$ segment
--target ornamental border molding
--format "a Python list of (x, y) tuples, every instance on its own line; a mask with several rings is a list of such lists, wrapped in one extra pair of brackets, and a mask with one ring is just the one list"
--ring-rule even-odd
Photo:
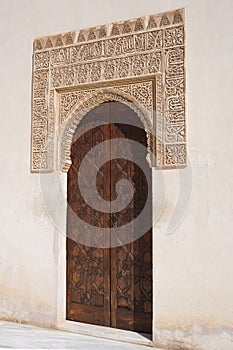
[(119, 101), (126, 104), (135, 111), (145, 126), (148, 142), (148, 148), (155, 156), (157, 162), (150, 165), (159, 168), (186, 167), (186, 134), (185, 121), (186, 117), (185, 96), (185, 8), (173, 11), (110, 24), (102, 26), (38, 39), (34, 40), (33, 61), (32, 132), (31, 141), (31, 171), (36, 173), (41, 172), (51, 172), (55, 170), (68, 171), (70, 164), (70, 150), (73, 134), (79, 122), (91, 109), (105, 101)]

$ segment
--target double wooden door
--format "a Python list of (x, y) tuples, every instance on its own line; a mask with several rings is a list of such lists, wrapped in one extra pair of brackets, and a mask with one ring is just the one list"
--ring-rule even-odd
[[(132, 232), (128, 232), (132, 237), (125, 235), (119, 238), (117, 243), (111, 248), (111, 231), (133, 221), (142, 211), (147, 200), (150, 204), (147, 220), (152, 223), (151, 205), (151, 173), (146, 160), (146, 136), (143, 127), (134, 126), (136, 119), (140, 123), (136, 114), (127, 106), (117, 102), (108, 102), (102, 104), (87, 114), (79, 125), (74, 135), (71, 150), (72, 164), (68, 173), (67, 243), (67, 319), (82, 322), (142, 332), (151, 333), (152, 321), (152, 233), (150, 229), (137, 239), (133, 240)], [(84, 181), (92, 175), (96, 177), (95, 182), (98, 193), (102, 199), (111, 203), (120, 195), (127, 196), (127, 193), (117, 193), (117, 183), (123, 179), (130, 181), (133, 187), (133, 196), (126, 208), (120, 208), (119, 212), (112, 213), (99, 210), (88, 204), (88, 200), (83, 198), (85, 191), (85, 184), (88, 191), (89, 183)], [(110, 155), (109, 159), (98, 170), (94, 156), (88, 158), (87, 176), (83, 175), (80, 181), (79, 173), (81, 163), (85, 157), (93, 148), (101, 143), (105, 144), (103, 158), (106, 159), (106, 154)], [(132, 161), (134, 150), (130, 140), (137, 141), (144, 146), (140, 159), (143, 163), (141, 168)], [(120, 141), (112, 146), (104, 141), (117, 139), (129, 140), (124, 143), (124, 150), (116, 149), (122, 147)], [(126, 151), (132, 153), (131, 160), (116, 157), (118, 150), (121, 155)], [(120, 120), (127, 120), (128, 125), (115, 121)], [(146, 177), (142, 169), (147, 169), (149, 176)], [(96, 231), (90, 231), (90, 227), (97, 227)], [(82, 192), (79, 188), (82, 179)], [(103, 234), (100, 228), (106, 229)], [(100, 153), (97, 158), (102, 158)], [(80, 219), (84, 224), (80, 225)]]

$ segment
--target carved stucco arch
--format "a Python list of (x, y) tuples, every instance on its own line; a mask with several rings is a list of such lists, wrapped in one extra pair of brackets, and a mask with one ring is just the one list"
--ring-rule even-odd
[(120, 102), (128, 106), (135, 112), (142, 123), (146, 132), (148, 153), (147, 158), (149, 165), (152, 166), (151, 154), (153, 153), (153, 143), (152, 141), (154, 133), (153, 128), (153, 124), (147, 112), (144, 107), (139, 104), (132, 96), (123, 92), (120, 92), (112, 88), (105, 88), (101, 89), (98, 89), (98, 91), (90, 93), (84, 98), (79, 101), (71, 110), (68, 115), (67, 120), (61, 127), (60, 136), (58, 139), (58, 151), (60, 155), (59, 167), (63, 172), (67, 172), (71, 165), (71, 147), (74, 133), (77, 127), (80, 122), (87, 114), (89, 112), (96, 107), (105, 102), (112, 101)]
[[(62, 147), (67, 152), (64, 141), (62, 146), (53, 143), (54, 132), (70, 118), (70, 111), (76, 103), (89, 94), (94, 98), (94, 92), (104, 88), (114, 88), (118, 91), (117, 96), (120, 90), (133, 96), (143, 108), (136, 111), (140, 118), (141, 112), (146, 121), (145, 109), (155, 129), (156, 138), (153, 138), (153, 150), (157, 161), (152, 165), (159, 169), (181, 168), (187, 165), (186, 148), (186, 93), (185, 70), (185, 9), (176, 10), (100, 26), (37, 39), (34, 42), (33, 65), (32, 125), (31, 156), (31, 171), (35, 173), (44, 172), (52, 172), (60, 166), (60, 156), (55, 146)], [(83, 105), (76, 105), (79, 109), (87, 108), (87, 102), (82, 101)]]

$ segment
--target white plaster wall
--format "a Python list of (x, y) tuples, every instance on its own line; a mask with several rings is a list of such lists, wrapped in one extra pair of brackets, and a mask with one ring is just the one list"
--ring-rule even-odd
[(193, 174), (192, 187), (192, 198), (185, 219), (172, 234), (166, 234), (166, 226), (174, 209), (180, 185), (176, 171), (164, 171), (167, 199), (165, 209), (160, 220), (156, 225), (155, 244), (155, 326), (157, 343), (165, 344), (183, 341), (199, 348), (232, 350), (233, 324), (233, 256), (232, 252), (233, 242), (232, 226), (233, 208), (233, 166), (233, 137), (232, 78), (231, 74), (233, 58), (232, 39), (232, 20), (233, 4), (231, 0), (216, 1), (154, 0), (133, 1), (127, 0), (58, 0), (54, 1), (16, 0), (0, 0), (0, 74), (1, 78), (0, 117), (1, 122), (0, 155), (1, 164), (0, 183), (0, 318), (53, 326), (57, 321), (57, 294), (58, 272), (57, 263), (59, 248), (56, 231), (46, 214), (40, 195), (39, 175), (30, 174), (31, 82), (32, 50), (33, 39), (39, 37), (183, 7), (187, 9), (187, 54), (188, 124), (188, 150)]

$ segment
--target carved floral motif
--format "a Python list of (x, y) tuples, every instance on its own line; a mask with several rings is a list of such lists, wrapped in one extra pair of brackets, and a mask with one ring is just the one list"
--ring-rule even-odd
[(185, 145), (183, 144), (176, 144), (172, 145), (167, 145), (166, 147), (166, 151), (165, 164), (169, 166), (174, 165), (185, 165), (186, 163), (186, 152)]
[(171, 47), (181, 45), (185, 44), (184, 43), (184, 25), (177, 27), (166, 28), (164, 32), (165, 47)]

